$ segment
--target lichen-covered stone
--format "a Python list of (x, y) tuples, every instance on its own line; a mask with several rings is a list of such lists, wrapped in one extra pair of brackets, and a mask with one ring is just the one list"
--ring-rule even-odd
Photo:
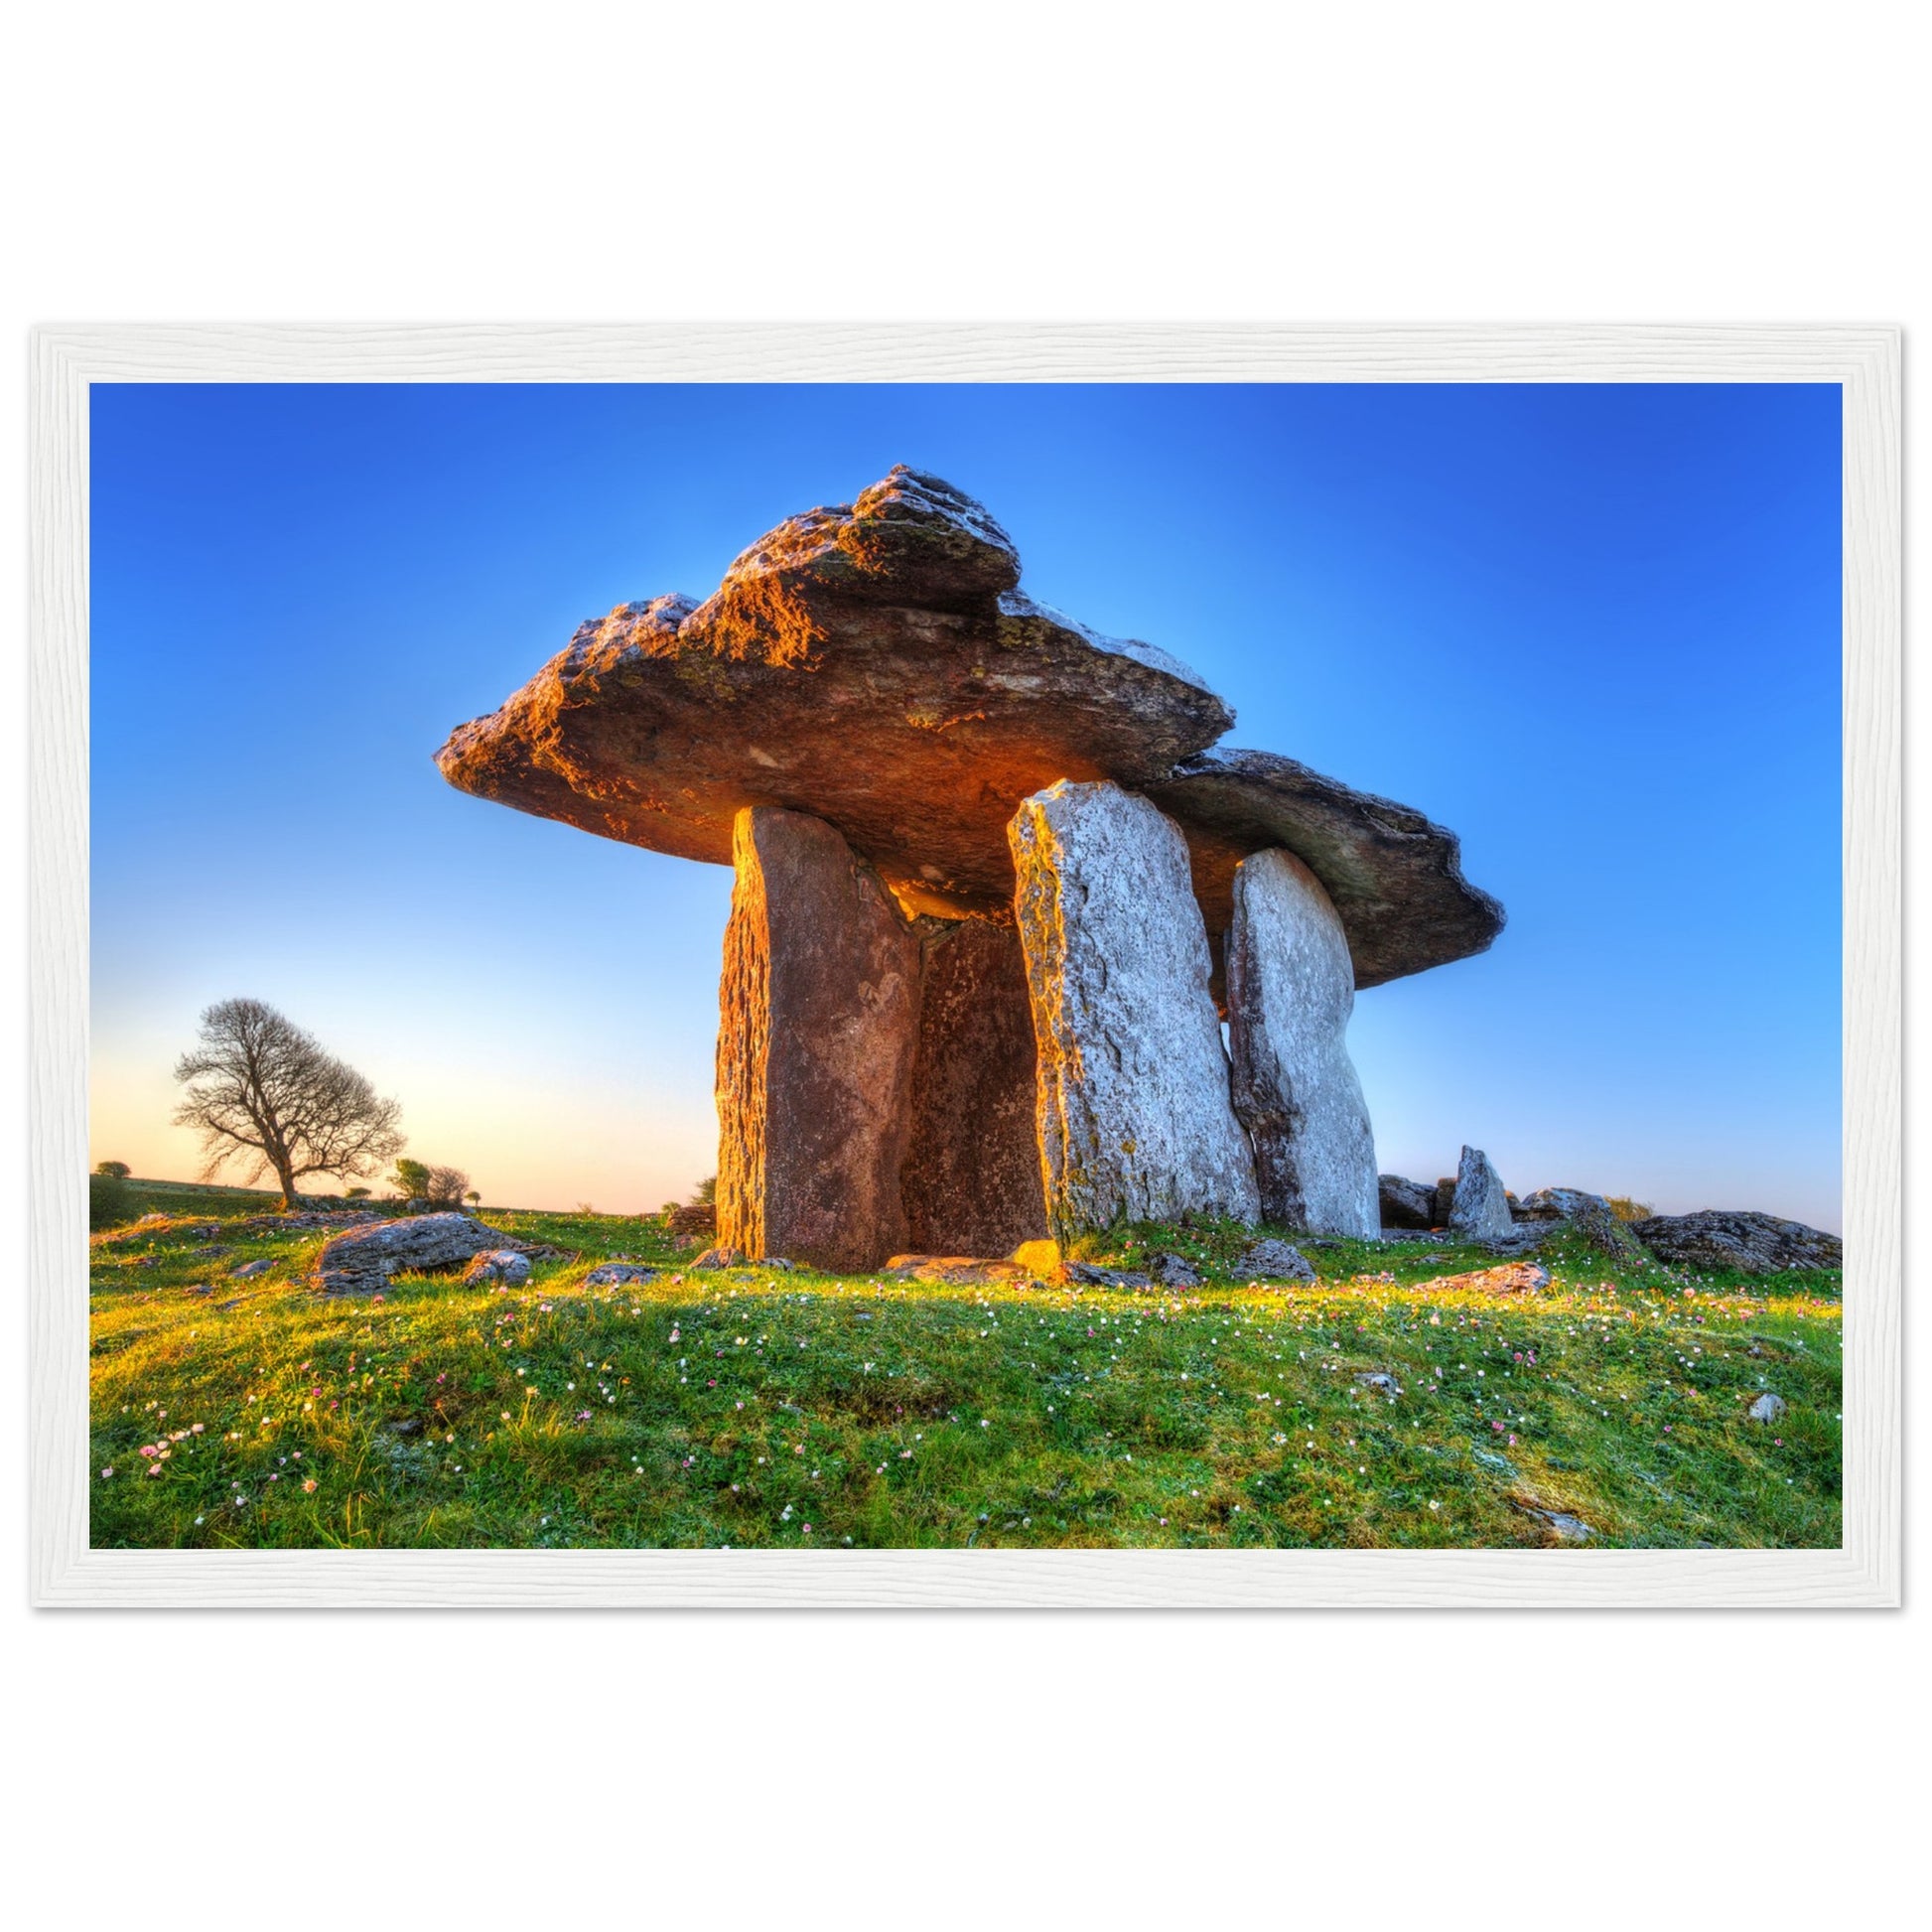
[(1843, 1267), (1843, 1243), (1839, 1237), (1793, 1221), (1753, 1211), (1705, 1210), (1686, 1215), (1651, 1217), (1629, 1224), (1629, 1232), (1656, 1256), (1669, 1263), (1715, 1272), (1733, 1271), (1762, 1275), (1795, 1270), (1831, 1270)]
[(1236, 871), (1226, 953), (1233, 1109), (1251, 1142), (1263, 1219), (1291, 1228), (1371, 1239), (1380, 1227), (1373, 1134), (1360, 1082), (1347, 1051), (1346, 1031), (1353, 1004), (1352, 970), (1346, 937), (1324, 890), (1304, 862), (1279, 847), (1250, 856)]
[(1300, 1249), (1287, 1242), (1271, 1237), (1257, 1240), (1248, 1245), (1233, 1263), (1231, 1272), (1237, 1280), (1292, 1280), (1311, 1282), (1317, 1279), (1317, 1271)]
[(759, 806), (740, 813), (736, 835), (736, 876), (721, 984), (717, 1091), (721, 1136), (717, 1191), (718, 1245), (749, 1256), (789, 1255), (826, 1269), (868, 1269), (908, 1244), (898, 1178), (905, 1152), (912, 1066), (918, 1038), (919, 943), (874, 871), (823, 820)]
[(900, 1181), (909, 1242), (923, 1256), (1001, 1256), (1047, 1233), (1039, 1156), (1035, 1132), (1035, 1052), (1024, 955), (1014, 928), (972, 920), (943, 925), (930, 921), (924, 937), (918, 1045), (912, 1080), (908, 1144)]
[(1207, 941), (1189, 886), (1184, 845), (1176, 829), (1150, 803), (1106, 782), (1060, 782), (1025, 800), (1010, 829), (1017, 879), (1015, 909), (1027, 966), (1037, 1057), (1037, 1125), (1049, 1231), (1058, 1241), (1126, 1219), (1172, 1221), (1196, 1212), (1256, 1221), (1260, 1201), (1249, 1144), (1232, 1111), (1226, 1054), (1209, 992)]
[(464, 1212), (441, 1212), (373, 1222), (339, 1235), (325, 1243), (314, 1264), (314, 1282), (322, 1293), (332, 1295), (377, 1293), (398, 1273), (447, 1272), (462, 1268), (480, 1254), (496, 1250), (517, 1252), (521, 1244)]
[(1502, 1182), (1483, 1151), (1463, 1146), (1447, 1222), (1449, 1228), (1467, 1239), (1488, 1242), (1508, 1241), (1514, 1228)]
[(463, 1279), (466, 1284), (494, 1283), (517, 1285), (527, 1281), (531, 1271), (531, 1262), (526, 1255), (512, 1250), (496, 1248), (478, 1254), (464, 1271)]
[(627, 605), (582, 625), (569, 645), (496, 712), (458, 728), (436, 757), (445, 777), (458, 788), (609, 837), (687, 858), (731, 864), (735, 814), (750, 804), (802, 810), (832, 823), (915, 913), (1005, 917), (1014, 883), (1005, 827), (1024, 796), (1061, 777), (1154, 780), (1227, 731), (1233, 712), (1184, 665), (1144, 643), (1102, 637), (1020, 593), (1014, 545), (984, 507), (940, 480), (899, 467), (849, 504), (796, 515), (742, 553), (704, 604), (676, 596)]

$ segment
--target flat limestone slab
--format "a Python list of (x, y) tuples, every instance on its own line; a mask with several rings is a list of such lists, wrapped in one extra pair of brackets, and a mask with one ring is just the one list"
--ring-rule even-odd
[(1187, 841), (1193, 888), (1216, 948), (1232, 922), (1234, 875), (1242, 861), (1256, 851), (1280, 846), (1299, 858), (1322, 884), (1346, 934), (1358, 990), (1483, 951), (1503, 928), (1501, 903), (1462, 879), (1457, 837), (1409, 807), (1351, 788), (1293, 759), (1266, 752), (1215, 748), (1188, 759), (1165, 779), (1139, 787), (1179, 826)]
[(568, 646), (496, 712), (456, 729), (436, 759), (455, 787), (657, 852), (729, 865), (736, 814), (754, 804), (805, 811), (834, 825), (914, 913), (1007, 917), (1014, 877), (1005, 829), (1023, 797), (1060, 778), (1152, 781), (1228, 730), (1234, 715), (1185, 665), (1147, 644), (1102, 637), (1019, 592), (1020, 561), (1010, 539), (983, 507), (938, 479), (898, 468), (851, 503), (793, 516), (741, 555), (703, 605), (678, 595), (625, 605), (581, 626)]
[(1292, 854), (1276, 847), (1243, 860), (1234, 877), (1232, 921), (1227, 940), (1227, 996), (1234, 1112), (1251, 1139), (1264, 1220), (1291, 1228), (1370, 1239), (1379, 1235), (1380, 1215), (1372, 1127), (1358, 1076), (1347, 1051), (1346, 1031), (1353, 1004), (1353, 978), (1346, 937), (1326, 893), (1310, 869)]
[(785, 1256), (826, 1269), (865, 1269), (907, 1246), (899, 1184), (919, 1017), (920, 948), (881, 881), (830, 826), (805, 814), (747, 807), (736, 824), (736, 877), (721, 979), (717, 1089), (721, 1129), (717, 1244), (750, 1257)]
[(1015, 907), (1027, 964), (1038, 1060), (1036, 1117), (1049, 1231), (1058, 1242), (1121, 1219), (1171, 1221), (1192, 1212), (1223, 1214), (1253, 1223), (1260, 1206), (1251, 1153), (1231, 1107), (1227, 1060), (1209, 988), (1206, 934), (1189, 887), (1185, 846), (1176, 828), (1150, 802), (1106, 782), (1062, 783), (1025, 800), (1010, 829), (1018, 883)]

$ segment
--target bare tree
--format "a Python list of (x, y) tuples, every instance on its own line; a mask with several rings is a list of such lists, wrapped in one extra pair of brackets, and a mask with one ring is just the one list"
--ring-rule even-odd
[(325, 1051), (314, 1038), (264, 1002), (233, 998), (210, 1007), (201, 1016), (201, 1045), (179, 1058), (174, 1074), (187, 1088), (173, 1119), (200, 1132), (206, 1160), (202, 1177), (210, 1178), (233, 1159), (243, 1163), (248, 1182), (272, 1170), (289, 1209), (297, 1204), (297, 1181), (308, 1174), (325, 1173), (344, 1178), (373, 1173), (402, 1147), (397, 1102), (378, 1097), (365, 1077)]
[(429, 1168), (425, 1193), (428, 1201), (432, 1206), (459, 1207), (470, 1182), (470, 1177), (466, 1172), (447, 1166), (433, 1166)]

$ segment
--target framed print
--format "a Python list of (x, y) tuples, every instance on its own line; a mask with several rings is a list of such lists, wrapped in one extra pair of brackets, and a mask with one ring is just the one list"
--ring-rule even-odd
[(34, 341), (32, 1557), (46, 1605), (1894, 1605), (1900, 1597), (1900, 339), (1886, 327), (715, 326), (46, 328)]

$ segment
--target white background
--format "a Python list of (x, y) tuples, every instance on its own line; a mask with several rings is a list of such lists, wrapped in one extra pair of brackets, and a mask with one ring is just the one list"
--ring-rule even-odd
[[(1923, 75), (1907, 4), (1378, 5), (1202, 9), (982, 4), (941, 9), (339, 4), (327, 8), (49, 6), (13, 30), (1, 61), (6, 301), (5, 639), (17, 698), (24, 614), (25, 332), (34, 321), (869, 318), (1920, 322), (1928, 309)], [(627, 1923), (1306, 1924), (1672, 1927), (1745, 1918), (1860, 1926), (1899, 1923), (1923, 1849), (1928, 1635), (1922, 1614), (604, 1615), (39, 1614), (24, 1608), (24, 1366), (16, 1347), (6, 1531), (5, 1871), (18, 1922), (37, 1926)], [(24, 1105), (13, 1106), (1, 1170), (14, 1342), (23, 1338)], [(20, 726), (10, 725), (6, 903), (24, 905)], [(1925, 1526), (1923, 1454), (1908, 1441), (1908, 1548)], [(12, 1094), (25, 1091), (20, 1028), (0, 1036)], [(1908, 490), (1908, 569), (1923, 556), (1924, 513)], [(1908, 1320), (1908, 1375), (1924, 1382), (1924, 1326)], [(22, 1012), (24, 944), (4, 958)], [(1913, 796), (1907, 867), (1927, 843)], [(1922, 424), (1908, 351), (1908, 435)]]

